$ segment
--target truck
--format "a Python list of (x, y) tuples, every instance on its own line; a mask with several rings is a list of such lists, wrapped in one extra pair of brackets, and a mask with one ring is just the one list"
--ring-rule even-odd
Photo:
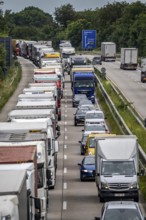
[[(51, 171), (52, 175), (51, 176), (51, 180), (49, 180), (44, 173), (44, 177), (47, 181), (51, 182), (49, 187), (54, 189), (56, 182), (56, 178), (57, 162), (58, 142), (55, 138), (52, 130), (51, 127), (48, 127), (47, 122), (34, 122), (33, 120), (25, 121), (26, 122), (19, 120), (21, 121), (14, 122), (8, 123), (10, 122), (1, 122), (0, 124), (2, 127), (0, 129), (0, 141), (4, 141), (19, 142), (20, 145), (20, 142), (24, 141), (25, 146), (26, 145), (26, 141), (28, 142), (33, 141), (32, 145), (36, 145), (35, 141), (42, 141), (44, 142), (39, 144), (39, 149), (40, 153), (37, 152), (38, 156), (39, 154), (41, 155), (37, 158), (39, 159), (43, 161), (44, 162), (40, 162), (45, 165), (43, 165), (44, 169), (46, 169), (45, 173)], [(8, 133), (10, 134), (8, 136), (7, 132)]]
[(95, 102), (95, 77), (93, 72), (75, 72), (73, 76), (73, 80), (72, 85), (73, 97), (76, 94), (86, 94), (87, 98), (92, 101), (93, 105)]
[(144, 82), (142, 83), (146, 82), (146, 58), (142, 58), (141, 61), (141, 66), (140, 64), (141, 71), (140, 69), (141, 73), (141, 82)]
[(95, 138), (95, 180), (98, 191), (100, 202), (104, 202), (105, 199), (111, 200), (116, 199), (124, 200), (127, 199), (132, 199), (137, 202), (139, 201), (139, 165), (138, 144), (137, 137), (134, 135), (118, 135), (114, 137), (109, 137)]
[(0, 146), (0, 171), (3, 170), (26, 170), (27, 174), (27, 178), (26, 185), (27, 191), (31, 201), (29, 205), (29, 209), (30, 211), (29, 216), (33, 216), (32, 217), (31, 219), (35, 220), (35, 216), (39, 215), (38, 214), (37, 210), (35, 210), (35, 205), (34, 201), (37, 197), (39, 199), (37, 196), (37, 187), (38, 181), (37, 168), (37, 164), (36, 159), (37, 161), (36, 147), (32, 146), (21, 146), (21, 145), (18, 147), (12, 146), (14, 147), (10, 147), (9, 144), (6, 146), (1, 146), (1, 143)]
[(113, 42), (102, 42), (101, 45), (101, 57), (102, 61), (115, 61), (116, 59), (116, 44)]
[(124, 70), (135, 70), (137, 69), (138, 61), (138, 49), (136, 48), (121, 48), (121, 61), (120, 68)]
[[(1, 219), (5, 219), (26, 220), (31, 220), (33, 219), (31, 215), (30, 214), (30, 206), (29, 202), (31, 199), (29, 194), (27, 190), (27, 185), (26, 181), (27, 175), (25, 170), (0, 170), (1, 181), (0, 182), (0, 215)], [(36, 199), (36, 208), (39, 208), (40, 211), (40, 201)], [(35, 219), (40, 219), (38, 218), (37, 218)]]

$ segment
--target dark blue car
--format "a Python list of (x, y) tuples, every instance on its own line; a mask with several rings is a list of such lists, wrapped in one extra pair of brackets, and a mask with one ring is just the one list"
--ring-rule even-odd
[(80, 179), (81, 181), (90, 180), (95, 180), (95, 156), (93, 155), (88, 155), (90, 156), (85, 156), (83, 159), (81, 165), (80, 163), (78, 164), (80, 167)]

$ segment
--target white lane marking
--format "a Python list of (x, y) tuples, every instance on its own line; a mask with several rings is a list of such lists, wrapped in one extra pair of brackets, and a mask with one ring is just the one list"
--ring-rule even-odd
[(67, 125), (67, 121), (65, 121), (65, 125)]
[(67, 132), (67, 128), (65, 126), (65, 132)]
[(64, 168), (64, 173), (67, 173), (67, 168)]
[(67, 136), (65, 136), (65, 140), (67, 140)]
[(63, 210), (66, 210), (67, 208), (67, 201), (63, 201)]
[(65, 113), (67, 113), (67, 109), (66, 108)]
[(64, 189), (67, 189), (67, 184), (68, 183), (64, 182)]
[(65, 105), (65, 108), (67, 108), (67, 105)]
[(65, 117), (67, 117), (67, 114), (65, 114)]
[(64, 145), (64, 149), (68, 148), (67, 147), (67, 145)]
[(65, 99), (66, 104), (67, 103), (67, 99)]
[(64, 155), (64, 159), (67, 160), (67, 155)]

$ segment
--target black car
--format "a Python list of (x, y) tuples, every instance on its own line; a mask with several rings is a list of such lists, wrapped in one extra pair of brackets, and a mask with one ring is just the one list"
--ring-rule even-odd
[(84, 124), (84, 123), (86, 112), (89, 110), (85, 109), (77, 109), (75, 114), (74, 115), (74, 125), (77, 126), (79, 124)]
[(87, 99), (83, 99), (79, 101), (78, 108), (80, 108), (84, 105), (89, 106), (94, 106), (92, 102), (90, 101), (92, 100)]
[(87, 64), (87, 60), (84, 56), (80, 55), (76, 55), (78, 56), (72, 56), (70, 60), (71, 60), (71, 65), (70, 63), (71, 67), (75, 65), (86, 65)]
[(94, 58), (93, 56), (92, 63), (94, 65), (100, 64), (101, 66), (102, 62), (101, 56), (95, 56)]
[(72, 105), (74, 107), (78, 107), (78, 105), (81, 99), (82, 100), (88, 100), (86, 94), (76, 94), (73, 96)]
[(85, 147), (88, 135), (88, 134), (83, 133), (81, 140), (80, 142), (79, 140), (80, 145), (81, 155), (84, 155), (85, 153)]

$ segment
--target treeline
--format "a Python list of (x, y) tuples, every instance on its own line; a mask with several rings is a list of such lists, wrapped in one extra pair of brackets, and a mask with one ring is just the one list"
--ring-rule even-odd
[(92, 29), (97, 31), (97, 48), (100, 48), (101, 41), (112, 41), (116, 43), (118, 51), (122, 47), (137, 47), (139, 50), (139, 56), (146, 56), (146, 4), (142, 3), (139, 1), (131, 3), (131, 4), (124, 1), (122, 2), (115, 2), (111, 4), (109, 3), (103, 7), (92, 10), (76, 11), (71, 4), (67, 4), (57, 8), (56, 7), (53, 16), (48, 13), (44, 12), (38, 8), (32, 7), (28, 7), (18, 13), (13, 13), (10, 11), (5, 12), (4, 16), (0, 15), (0, 30), (1, 34), (6, 34), (16, 39), (41, 40), (53, 40), (53, 46), (57, 48), (60, 39), (69, 39), (74, 47), (81, 49), (82, 33), (82, 29)]

